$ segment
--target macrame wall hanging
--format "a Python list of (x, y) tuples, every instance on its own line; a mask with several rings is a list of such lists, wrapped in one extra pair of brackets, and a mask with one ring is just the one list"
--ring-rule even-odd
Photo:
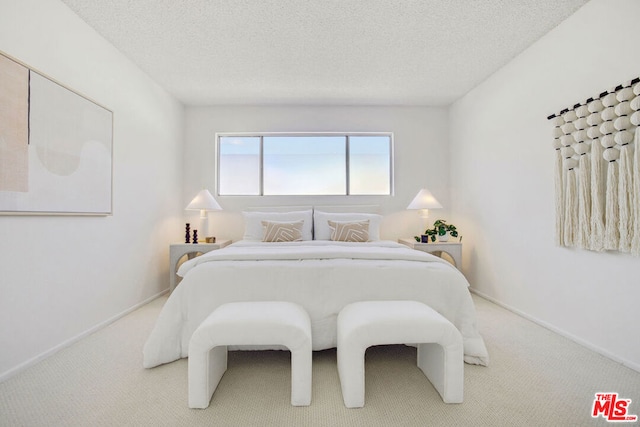
[(581, 248), (597, 251), (612, 250), (640, 255), (640, 131), (636, 131), (640, 123), (640, 77), (601, 94), (596, 98), (592, 98), (548, 117), (555, 127), (553, 131), (553, 146), (555, 150), (556, 244), (560, 246)]

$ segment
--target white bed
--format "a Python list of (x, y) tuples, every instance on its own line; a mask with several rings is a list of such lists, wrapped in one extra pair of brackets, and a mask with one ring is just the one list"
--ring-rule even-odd
[(312, 321), (313, 350), (319, 350), (336, 347), (336, 318), (341, 309), (351, 302), (369, 300), (414, 300), (426, 303), (448, 319), (461, 331), (464, 341), (465, 363), (488, 365), (488, 355), (484, 342), (477, 329), (475, 308), (465, 278), (459, 271), (442, 259), (390, 241), (374, 241), (363, 243), (335, 242), (328, 240), (312, 240), (282, 243), (267, 243), (243, 240), (222, 249), (208, 253), (184, 263), (179, 270), (184, 279), (169, 297), (144, 348), (144, 366), (149, 368), (188, 356), (188, 344), (193, 331), (216, 307), (226, 302), (279, 300), (296, 302), (306, 309)]

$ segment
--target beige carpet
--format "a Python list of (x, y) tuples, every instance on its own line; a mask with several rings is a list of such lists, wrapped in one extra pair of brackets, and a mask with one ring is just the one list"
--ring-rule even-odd
[(594, 426), (609, 425), (603, 418), (594, 419), (590, 416), (595, 392), (617, 392), (622, 397), (632, 400), (629, 413), (640, 415), (640, 373), (633, 371), (509, 312), (475, 295), (480, 330), (486, 341), (491, 358), (491, 367), (465, 365), (465, 403), (457, 405), (446, 405), (415, 364), (415, 348), (400, 346), (382, 346), (368, 349), (366, 359), (366, 403), (363, 409), (346, 409), (343, 404), (336, 367), (335, 349), (314, 353), (312, 405), (308, 407), (290, 407), (290, 375), (289, 352), (230, 352), (229, 367), (207, 410), (190, 410), (187, 406), (187, 361), (183, 360), (149, 370), (142, 369), (141, 349), (166, 298), (161, 298), (1, 384), (0, 389), (0, 426), (187, 426), (204, 425), (227, 426)]

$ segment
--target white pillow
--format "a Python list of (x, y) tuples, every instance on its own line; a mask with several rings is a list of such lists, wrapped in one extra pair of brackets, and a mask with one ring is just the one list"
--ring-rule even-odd
[(336, 213), (317, 211), (313, 211), (314, 233), (314, 240), (331, 240), (331, 229), (327, 221), (336, 221), (340, 222), (351, 221), (358, 221), (369, 220), (369, 241), (376, 241), (380, 240), (380, 236), (379, 229), (382, 216), (377, 214), (361, 213)]
[(258, 241), (262, 241), (264, 232), (263, 229), (262, 221), (296, 221), (303, 220), (302, 233), (302, 240), (313, 240), (312, 232), (313, 220), (313, 211), (311, 210), (284, 212), (264, 212), (244, 211), (242, 212), (245, 224), (245, 230), (243, 240)]

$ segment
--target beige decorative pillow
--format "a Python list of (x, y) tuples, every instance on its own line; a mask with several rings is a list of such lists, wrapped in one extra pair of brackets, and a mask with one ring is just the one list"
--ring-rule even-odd
[(331, 232), (331, 241), (358, 242), (365, 242), (369, 241), (369, 220), (362, 221), (348, 222), (333, 221), (329, 220), (328, 222)]
[[(302, 240), (313, 240), (313, 209), (298, 211), (276, 212), (248, 211), (242, 211), (245, 229), (242, 240), (257, 241), (261, 241), (264, 235), (264, 228), (261, 221), (295, 222), (300, 220), (305, 221), (302, 230)], [(356, 218), (359, 220), (362, 218)]]
[(369, 241), (376, 241), (380, 240), (380, 232), (379, 232), (382, 215), (368, 213), (346, 212), (325, 212), (314, 209), (313, 214), (313, 240), (331, 240), (331, 230), (327, 221), (346, 222), (356, 222), (369, 220)]
[(300, 220), (294, 222), (272, 221), (262, 221), (263, 231), (263, 242), (283, 242), (302, 241), (302, 229), (304, 224), (304, 220)]

